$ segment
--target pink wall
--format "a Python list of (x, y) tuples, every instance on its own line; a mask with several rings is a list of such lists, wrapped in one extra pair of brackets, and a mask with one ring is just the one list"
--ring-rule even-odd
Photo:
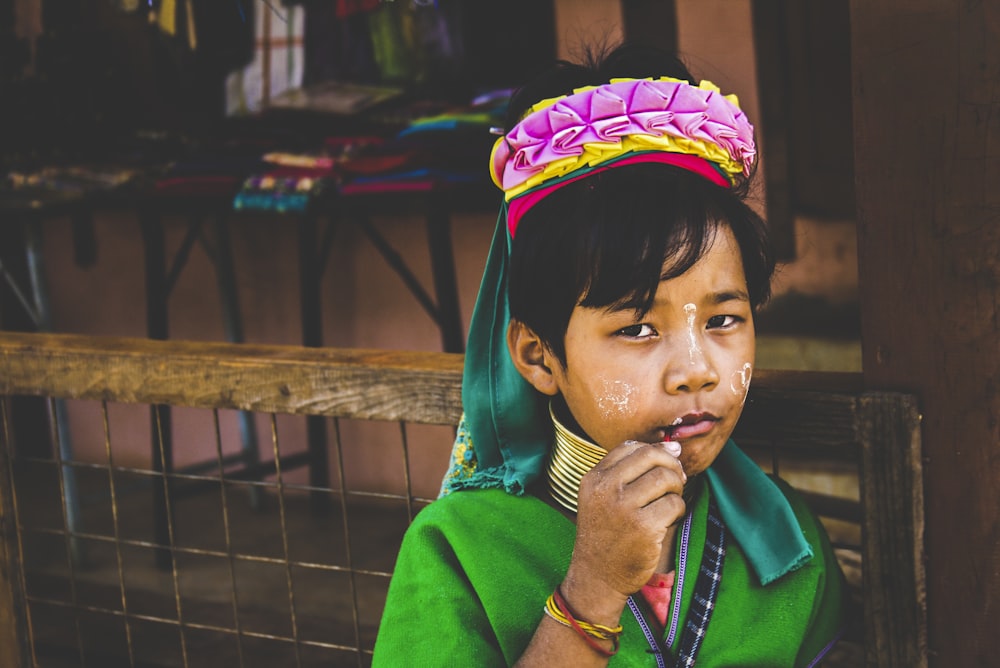
[[(145, 305), (142, 242), (136, 218), (128, 213), (112, 213), (97, 217), (98, 262), (88, 269), (74, 265), (68, 219), (51, 220), (45, 226), (45, 250), (56, 331), (117, 336), (145, 336)], [(441, 350), (440, 335), (435, 324), (369, 242), (350, 224), (338, 228), (322, 284), (324, 345), (340, 347)], [(276, 216), (234, 216), (231, 222), (232, 249), (246, 341), (295, 345), (301, 341), (296, 237), (292, 221)], [(225, 340), (213, 265), (201, 248), (196, 246), (171, 295), (169, 310), (171, 338), (211, 341)], [(399, 438), (397, 425), (343, 425), (347, 472), (353, 486), (371, 489), (402, 484), (401, 468), (385, 470), (384, 457), (374, 455), (377, 442), (386, 441), (389, 453), (396, 457)], [(494, 214), (455, 216), (453, 230), (460, 304), (466, 329), (496, 219)], [(419, 427), (411, 436), (411, 464), (418, 494), (434, 496), (446, 463), (452, 436), (447, 428)], [(150, 460), (148, 413), (144, 407), (112, 406), (111, 434), (116, 464), (147, 466)], [(387, 240), (406, 257), (408, 264), (429, 291), (433, 291), (423, 218), (411, 216), (375, 219), (375, 223)], [(174, 423), (175, 462), (178, 466), (214, 456), (213, 421), (209, 412), (177, 408)], [(75, 453), (83, 460), (104, 460), (105, 447), (99, 407), (74, 401), (70, 407)], [(291, 417), (279, 419), (279, 442), (291, 451), (302, 450), (305, 440), (304, 419)], [(239, 447), (235, 414), (223, 415), (223, 442), (227, 453)], [(186, 227), (181, 218), (166, 219), (168, 253), (175, 253)], [(270, 424), (262, 415), (257, 424), (262, 451), (270, 453)]]

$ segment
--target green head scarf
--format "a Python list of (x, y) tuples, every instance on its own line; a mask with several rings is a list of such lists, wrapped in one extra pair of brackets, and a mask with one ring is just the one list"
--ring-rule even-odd
[(459, 426), (451, 464), (442, 486), (442, 494), (465, 488), (501, 488), (510, 493), (521, 494), (542, 472), (552, 440), (553, 428), (547, 409), (547, 397), (536, 391), (518, 372), (508, 352), (506, 334), (510, 320), (507, 290), (507, 273), (511, 241), (506, 222), (507, 204), (503, 203), (471, 321), (465, 356), (462, 392), (464, 414)]

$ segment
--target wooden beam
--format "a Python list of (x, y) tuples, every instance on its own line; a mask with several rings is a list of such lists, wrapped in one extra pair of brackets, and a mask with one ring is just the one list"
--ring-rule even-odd
[(289, 346), (172, 341), (50, 334), (21, 334), (6, 332), (0, 334), (0, 394), (26, 394), (69, 399), (85, 399), (296, 414), (308, 414), (436, 424), (456, 424), (460, 418), (462, 355), (449, 353), (315, 348)]
[[(780, 443), (784, 448), (793, 449), (800, 446), (807, 451), (826, 450), (833, 452), (848, 449), (847, 458), (856, 461), (860, 442), (857, 430), (858, 416), (857, 397), (853, 395), (803, 390), (775, 389), (766, 386), (762, 378), (755, 378), (742, 415), (733, 434), (733, 439), (742, 444), (752, 438), (756, 442)], [(795, 420), (788, 419), (788, 415), (795, 415)]]
[[(850, 9), (852, 42), (855, 166), (858, 204), (859, 257), (864, 379), (868, 388), (910, 391), (921, 401), (927, 567), (927, 644), (931, 664), (945, 666), (994, 666), (1000, 653), (1000, 526), (996, 488), (1000, 475), (1000, 206), (1000, 100), (996, 93), (1000, 72), (997, 4), (941, 0), (852, 0)], [(906, 513), (906, 506), (888, 509), (888, 513)], [(912, 499), (917, 502), (920, 489), (912, 489)]]

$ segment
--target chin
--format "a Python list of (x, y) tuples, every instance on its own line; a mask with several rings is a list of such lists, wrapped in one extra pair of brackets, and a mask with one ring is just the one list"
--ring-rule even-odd
[(682, 443), (682, 451), (681, 462), (684, 467), (685, 473), (689, 476), (697, 475), (703, 472), (712, 465), (725, 444), (726, 440), (720, 444), (711, 446), (707, 448), (699, 448), (697, 452), (689, 458), (684, 456), (683, 451), (684, 446)]

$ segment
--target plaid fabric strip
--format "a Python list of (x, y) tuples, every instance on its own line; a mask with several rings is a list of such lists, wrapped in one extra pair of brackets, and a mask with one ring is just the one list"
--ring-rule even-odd
[[(709, 500), (705, 548), (694, 588), (693, 598), (679, 643), (678, 657), (674, 665), (678, 668), (690, 668), (695, 665), (696, 657), (702, 643), (717, 598), (725, 553), (725, 528), (722, 522), (714, 499)], [(664, 668), (669, 640), (662, 644), (657, 639), (650, 625), (645, 619), (641, 610), (631, 596), (628, 600), (628, 606), (638, 622), (650, 646), (648, 652), (655, 656), (658, 668)], [(682, 587), (682, 580), (677, 580), (675, 595), (679, 601)], [(691, 518), (689, 514), (684, 528), (689, 529)], [(681, 553), (687, 554), (686, 540)], [(684, 569), (679, 569), (681, 577)]]
[(720, 518), (713, 498), (709, 506), (705, 548), (699, 572), (695, 584), (692, 601), (680, 640), (677, 661), (675, 665), (679, 668), (692, 668), (695, 664), (696, 658), (706, 632), (717, 598), (725, 553), (725, 528)]

